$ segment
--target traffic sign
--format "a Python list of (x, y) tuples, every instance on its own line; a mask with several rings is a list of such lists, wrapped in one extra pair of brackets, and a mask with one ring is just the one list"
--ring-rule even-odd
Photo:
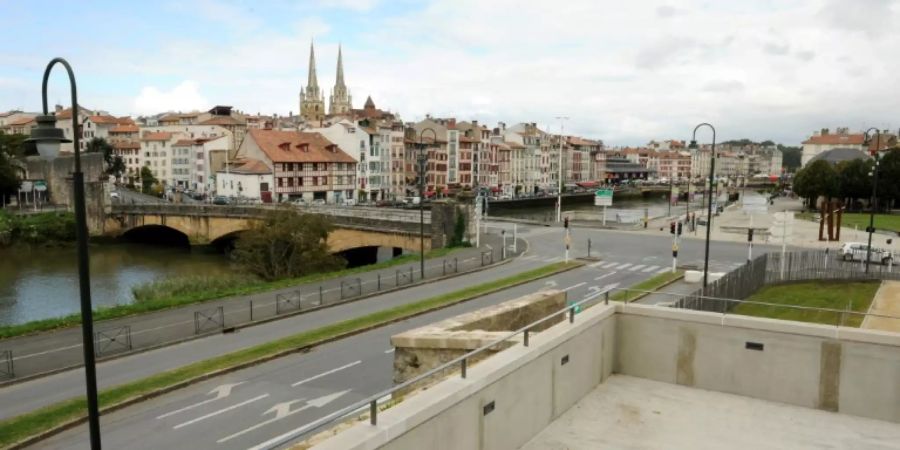
[(594, 202), (595, 206), (612, 206), (613, 194), (613, 189), (600, 189), (595, 192)]
[(47, 185), (45, 181), (43, 180), (38, 180), (34, 182), (34, 189), (39, 192), (43, 192), (47, 190)]

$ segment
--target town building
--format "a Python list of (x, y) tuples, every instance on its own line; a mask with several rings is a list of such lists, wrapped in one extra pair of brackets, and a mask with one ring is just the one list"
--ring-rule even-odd
[(847, 127), (840, 127), (835, 132), (831, 132), (828, 128), (824, 128), (816, 132), (802, 143), (801, 167), (805, 167), (814, 157), (826, 151), (838, 148), (845, 148), (866, 151), (865, 136), (863, 133), (851, 133)]
[(310, 132), (269, 130), (250, 130), (238, 152), (238, 159), (255, 159), (261, 161), (272, 171), (273, 189), (273, 200), (278, 202), (299, 199), (309, 202), (316, 200), (339, 204), (355, 198), (357, 162), (353, 157), (320, 133)]
[(339, 44), (335, 84), (329, 99), (329, 115), (349, 115), (352, 108), (352, 98), (346, 85), (344, 79), (344, 74), (342, 58), (342, 49)]
[(9, 112), (0, 113), (0, 132), (7, 134), (30, 135), (31, 129), (36, 126), (36, 121), (34, 120), (37, 115), (36, 113), (27, 113), (22, 111), (14, 110)]
[(200, 195), (207, 195), (214, 191), (216, 185), (215, 178), (218, 171), (225, 170), (229, 162), (227, 158), (230, 145), (227, 134), (221, 136), (180, 139), (173, 144), (173, 158), (172, 165), (175, 176), (175, 186), (185, 190), (191, 190)]
[(154, 177), (165, 186), (174, 186), (175, 178), (172, 168), (173, 146), (179, 139), (186, 137), (183, 133), (161, 131), (163, 132), (154, 132), (144, 131), (141, 136), (141, 149), (143, 165), (149, 168)]
[(273, 202), (272, 189), (274, 182), (274, 172), (265, 162), (251, 158), (246, 158), (232, 162), (224, 169), (219, 170), (215, 177), (215, 187), (216, 195), (244, 199), (258, 200), (265, 203)]
[(314, 47), (311, 42), (308, 70), (308, 78), (306, 86), (301, 88), (299, 96), (300, 99), (299, 104), (300, 117), (308, 123), (320, 125), (326, 114), (324, 96), (318, 85), (316, 71)]
[[(383, 135), (373, 139), (373, 135), (377, 134), (376, 130), (370, 127), (364, 127), (345, 118), (327, 127), (306, 129), (307, 132), (319, 133), (330, 141), (336, 144), (357, 161), (355, 181), (359, 196), (354, 198), (360, 202), (383, 200), (383, 184), (387, 178), (384, 171), (386, 167), (383, 163), (382, 157), (385, 152), (389, 153), (390, 147), (389, 142), (385, 145)], [(377, 148), (373, 147), (373, 143), (377, 143)]]
[(130, 183), (135, 183), (140, 177), (140, 171), (143, 164), (143, 160), (141, 150), (140, 129), (135, 123), (130, 124), (119, 124), (111, 128), (107, 131), (108, 135), (108, 141), (113, 149), (112, 154), (121, 159), (125, 167), (124, 179)]

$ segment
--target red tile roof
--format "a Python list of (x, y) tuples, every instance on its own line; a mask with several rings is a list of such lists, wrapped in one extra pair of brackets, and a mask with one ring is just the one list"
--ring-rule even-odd
[(169, 132), (148, 132), (143, 135), (142, 139), (145, 141), (166, 141), (172, 138), (173, 133)]
[(135, 125), (131, 124), (121, 124), (114, 127), (109, 130), (110, 133), (136, 133), (140, 131), (139, 127)]
[(832, 134), (828, 134), (812, 136), (802, 143), (804, 144), (827, 145), (863, 145), (865, 138), (864, 134), (860, 133), (856, 134)]
[[(256, 159), (248, 158), (236, 161), (235, 161), (229, 169), (230, 173), (245, 174), (254, 174), (256, 175), (271, 174), (272, 170), (263, 162)], [(220, 170), (219, 172), (224, 172), (224, 170)]]
[(245, 123), (238, 120), (233, 117), (229, 116), (215, 116), (199, 123), (201, 125), (227, 125), (231, 126), (238, 125), (245, 125)]
[(11, 121), (6, 124), (8, 126), (12, 126), (23, 125), (34, 121), (35, 119), (32, 117), (21, 117), (19, 118)]
[(335, 162), (356, 163), (357, 161), (319, 133), (302, 132), (294, 131), (266, 130), (251, 129), (249, 135), (272, 162)]
[(123, 141), (113, 141), (111, 146), (115, 149), (140, 149), (140, 144), (135, 141)]

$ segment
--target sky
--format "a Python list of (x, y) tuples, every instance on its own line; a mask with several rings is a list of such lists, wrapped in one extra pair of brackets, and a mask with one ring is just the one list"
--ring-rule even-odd
[[(342, 45), (346, 81), (358, 109), (370, 94), (378, 107), (396, 112), (406, 121), (420, 120), (427, 114), (489, 124), (535, 122), (546, 131), (601, 139), (609, 145), (642, 145), (653, 139), (689, 140), (695, 124), (708, 121), (717, 128), (717, 141), (745, 138), (797, 145), (815, 130), (835, 127), (898, 129), (900, 105), (900, 0), (579, 0), (547, 1), (517, 0), (160, 0), (151, 2), (47, 0), (43, 2), (0, 0), (0, 109), (40, 110), (41, 76), (49, 59), (62, 55), (74, 66), (81, 105), (119, 115), (138, 115), (230, 105), (248, 113), (297, 114), (299, 89), (306, 83), (310, 42), (315, 42), (319, 85), (327, 95), (334, 83), (338, 44)], [(56, 68), (50, 78), (49, 103), (71, 104), (65, 72)], [(702, 129), (697, 140), (708, 143), (712, 136)]]

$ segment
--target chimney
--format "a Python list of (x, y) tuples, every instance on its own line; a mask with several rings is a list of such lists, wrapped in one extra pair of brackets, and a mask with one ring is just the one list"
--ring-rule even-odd
[(478, 126), (478, 121), (476, 120), (472, 120), (472, 124), (473, 128), (477, 128)]

